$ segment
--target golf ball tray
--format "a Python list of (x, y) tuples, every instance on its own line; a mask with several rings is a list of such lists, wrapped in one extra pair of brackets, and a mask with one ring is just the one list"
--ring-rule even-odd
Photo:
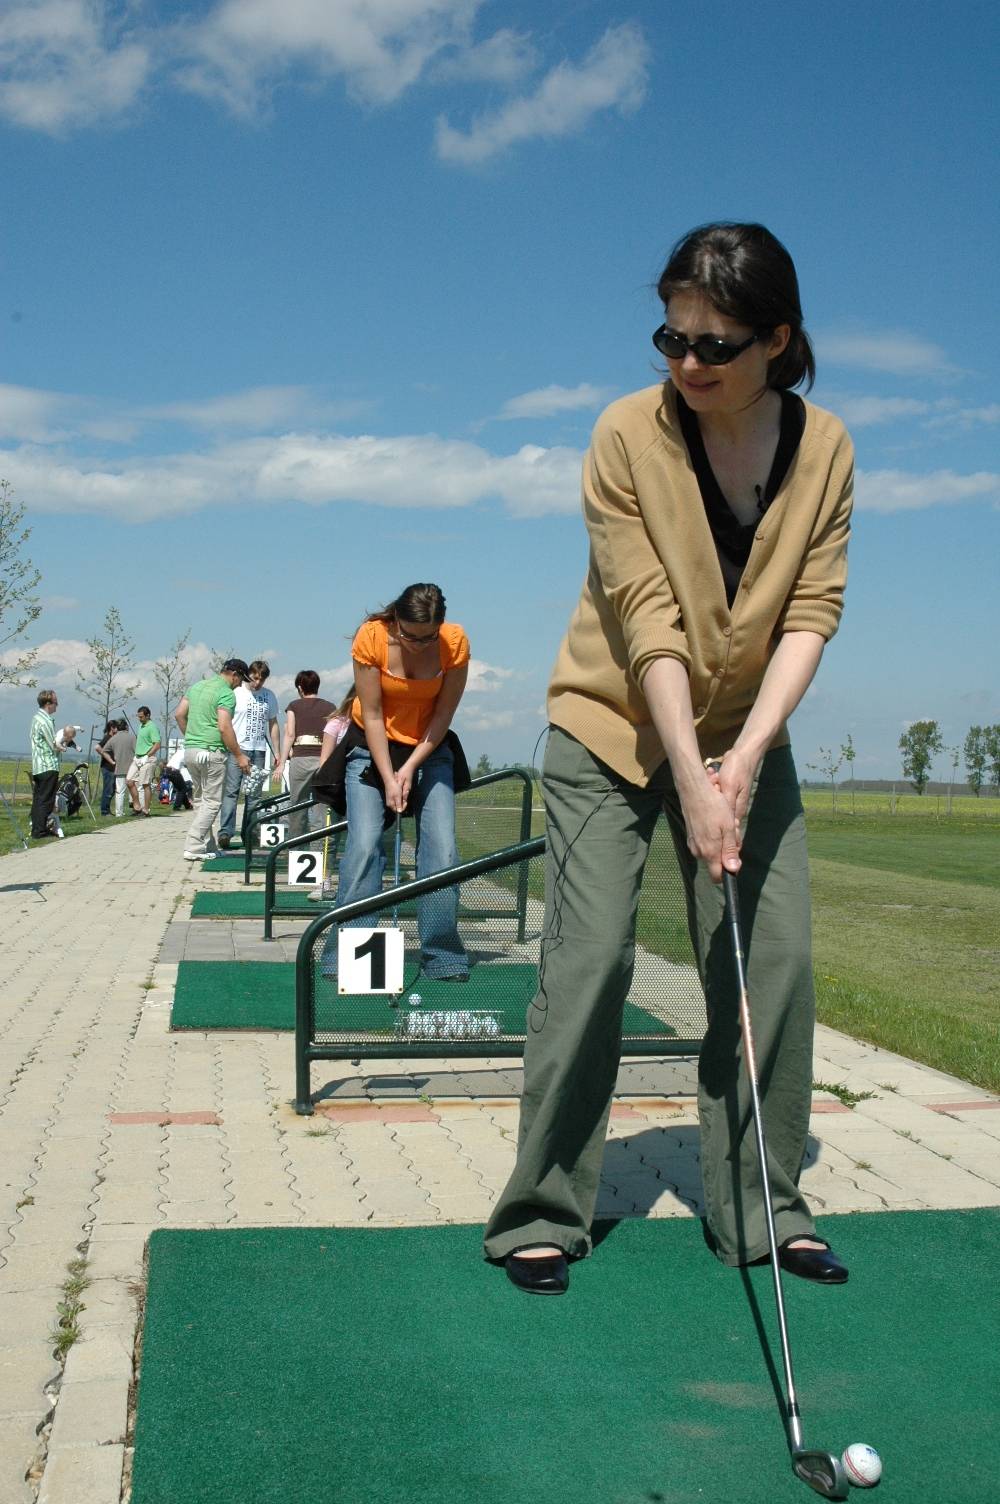
[(418, 1011), (414, 1009), (396, 1016), (395, 1037), (413, 1039), (458, 1040), (498, 1039), (502, 1031), (500, 1021), (496, 1014), (488, 1010), (448, 1010), (430, 1009)]

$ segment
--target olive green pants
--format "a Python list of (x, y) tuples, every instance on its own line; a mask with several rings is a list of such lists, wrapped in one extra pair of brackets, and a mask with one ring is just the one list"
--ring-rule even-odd
[[(496, 1260), (529, 1243), (552, 1243), (574, 1258), (588, 1255), (607, 1125), (620, 1056), (623, 1011), (634, 969), (636, 915), (643, 871), (656, 820), (663, 809), (669, 821), (685, 885), (690, 932), (706, 997), (708, 1023), (699, 1061), (699, 1105), (702, 1170), (708, 1228), (721, 1261), (735, 1266), (767, 1253), (766, 1225), (738, 1018), (738, 993), (721, 889), (688, 851), (680, 805), (666, 761), (646, 789), (628, 783), (560, 729), (551, 729), (543, 777), (547, 818), (546, 912), (537, 993), (528, 1009), (517, 1163), (486, 1228), (485, 1257)], [(739, 884), (750, 999), (778, 1241), (814, 1232), (811, 1214), (797, 1186), (805, 1151), (811, 1095), (814, 1013), (807, 859), (802, 806), (790, 748), (765, 754), (746, 823)]]

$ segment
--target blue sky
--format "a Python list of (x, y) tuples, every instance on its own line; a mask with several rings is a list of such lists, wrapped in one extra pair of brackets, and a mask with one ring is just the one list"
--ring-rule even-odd
[[(28, 509), (44, 611), (33, 631), (40, 681), (57, 685), (66, 719), (94, 719), (74, 691), (77, 666), (112, 603), (136, 641), (143, 698), (158, 707), (150, 666), (190, 626), (197, 673), (212, 647), (269, 657), (282, 703), (298, 668), (317, 667), (331, 696), (346, 682), (350, 635), (362, 616), (414, 579), (438, 580), (473, 642), (474, 670), (457, 725), (473, 756), (527, 760), (543, 725), (546, 678), (585, 571), (586, 541), (578, 510), (579, 466), (595, 416), (609, 399), (658, 379), (650, 333), (662, 318), (651, 289), (670, 244), (692, 225), (714, 218), (762, 219), (793, 251), (820, 370), (812, 398), (845, 418), (856, 442), (859, 478), (847, 613), (792, 729), (800, 770), (852, 734), (857, 777), (899, 776), (898, 734), (910, 719), (937, 718), (950, 747), (975, 723), (1000, 721), (996, 647), (1000, 506), (994, 4), (814, 5), (549, 0), (546, 5), (478, 0), (0, 0), (0, 155), (4, 232), (0, 248), (0, 471)], [(32, 694), (0, 689), (0, 746), (20, 744)]]

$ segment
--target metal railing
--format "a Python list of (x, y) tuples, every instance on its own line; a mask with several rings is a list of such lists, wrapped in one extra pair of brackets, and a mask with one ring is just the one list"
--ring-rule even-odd
[[(526, 1010), (535, 992), (543, 913), (541, 872), (529, 873), (532, 861), (540, 865), (546, 842), (541, 835), (318, 915), (303, 933), (296, 954), (295, 1111), (302, 1116), (313, 1113), (310, 1074), (312, 1061), (421, 1058), (519, 1058), (524, 1052)], [(422, 993), (343, 996), (327, 971), (330, 930), (366, 918), (370, 923), (416, 899), (481, 878), (503, 874), (519, 863), (524, 870), (506, 883), (526, 893), (530, 934), (521, 925), (519, 943), (486, 930), (484, 939), (494, 947), (474, 961), (467, 988), (443, 987), (432, 978), (418, 978)], [(625, 1012), (622, 1045), (624, 1055), (656, 1056), (697, 1054), (704, 1029), (704, 998), (693, 967), (644, 950)], [(487, 1007), (460, 1005), (485, 996)], [(440, 1006), (441, 993), (449, 994), (447, 1010)]]
[(292, 813), (308, 811), (317, 807), (320, 802), (312, 795), (307, 799), (293, 804), (285, 802), (290, 796), (286, 794), (271, 797), (255, 803), (249, 814), (245, 812), (241, 828), (244, 860), (244, 884), (249, 886), (252, 871), (261, 869), (265, 865), (266, 851), (254, 847), (254, 835), (273, 815), (283, 821)]
[[(276, 846), (267, 849), (264, 864), (264, 940), (273, 940), (273, 918), (277, 912), (283, 917), (312, 917), (315, 912), (315, 903), (304, 897), (296, 903), (294, 893), (281, 895), (280, 904), (277, 889), (277, 867), (279, 861), (293, 851), (308, 847), (348, 828), (345, 820), (285, 840)], [(469, 788), (456, 796), (456, 826), (461, 827), (464, 823), (461, 817), (469, 811), (463, 801), (467, 793), (498, 783), (516, 781), (521, 783), (518, 842), (526, 842), (531, 836), (533, 779), (524, 768), (510, 768), (483, 775), (472, 780)], [(464, 912), (463, 918), (502, 920), (512, 918), (517, 919), (517, 939), (524, 941), (528, 893), (527, 886), (528, 875), (526, 866), (519, 875), (513, 906), (482, 908)], [(466, 833), (462, 830), (460, 834), (464, 840)], [(282, 819), (287, 811), (281, 810)]]

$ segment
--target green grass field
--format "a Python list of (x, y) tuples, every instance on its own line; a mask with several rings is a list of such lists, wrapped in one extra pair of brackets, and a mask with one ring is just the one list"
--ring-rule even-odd
[(820, 1019), (833, 1027), (1000, 1092), (1000, 829), (977, 820), (954, 820), (929, 831), (919, 817), (860, 821), (846, 833), (838, 820), (814, 816), (808, 818), (814, 919), (814, 955)]
[[(842, 800), (833, 815), (828, 794), (809, 791), (806, 798), (814, 921), (814, 956), (819, 1017), (826, 1024), (994, 1091), (1000, 1090), (1000, 801), (991, 798), (954, 800), (952, 816), (936, 814), (933, 801), (897, 799), (896, 814), (889, 814), (886, 795), (857, 795), (855, 815)], [(649, 855), (637, 936), (644, 947), (677, 962), (692, 960), (671, 841), (661, 825)], [(504, 803), (505, 784), (474, 792), (460, 825), (462, 856), (469, 857), (514, 840), (514, 811)], [(530, 896), (542, 897), (541, 862), (531, 863)], [(533, 835), (543, 830), (542, 813), (534, 811)], [(513, 886), (513, 870), (495, 881)]]

